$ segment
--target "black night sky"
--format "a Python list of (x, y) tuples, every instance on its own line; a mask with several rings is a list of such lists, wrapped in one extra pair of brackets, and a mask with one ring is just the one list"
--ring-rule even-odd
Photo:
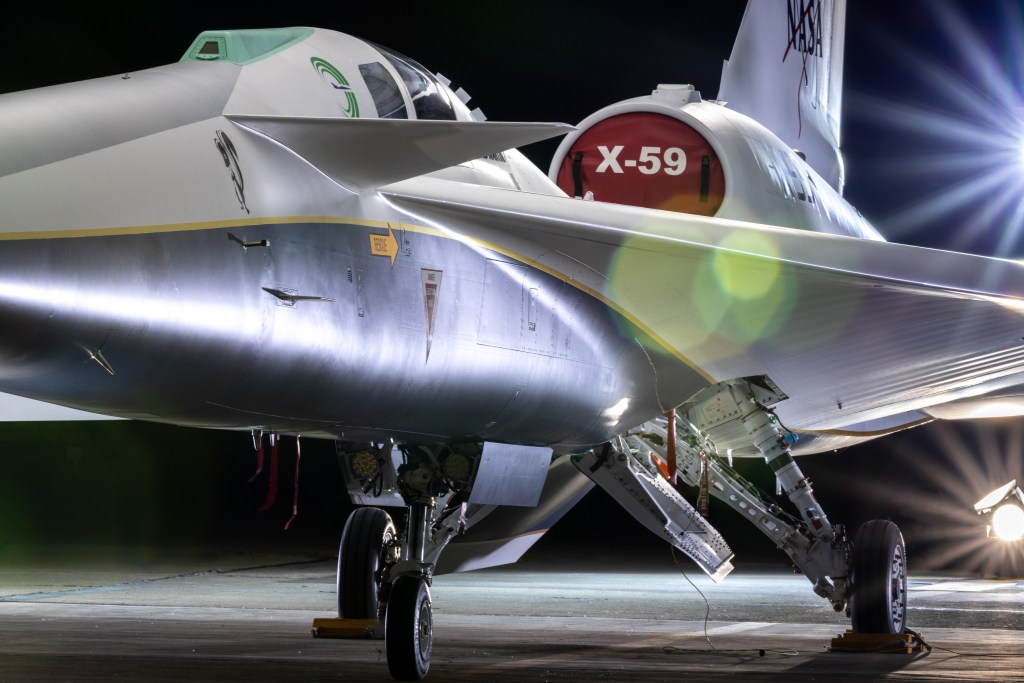
[[(5, 13), (0, 93), (143, 69), (177, 60), (201, 30), (311, 25), (347, 32), (402, 51), (467, 90), (491, 120), (578, 121), (605, 105), (649, 92), (657, 83), (692, 83), (708, 97), (716, 95), (722, 61), (727, 58), (746, 2), (545, 3), (534, 0), (506, 3), (451, 1), (443, 3), (278, 3), (258, 9), (248, 3), (23, 3)], [(1024, 187), (986, 184), (976, 193), (964, 191), (1001, 158), (988, 144), (1024, 127), (1020, 90), (1024, 85), (1024, 23), (1018, 3), (983, 0), (956, 3), (903, 0), (885, 2), (851, 1), (847, 21), (843, 146), (847, 167), (847, 198), (892, 241), (1015, 258), (1024, 256), (1024, 240), (1012, 228), (1024, 213), (1017, 205)], [(348, 510), (330, 443), (303, 441), (300, 516), (288, 533), (281, 529), (290, 512), (293, 439), (284, 442), (281, 496), (272, 512), (260, 512), (267, 481), (246, 484), (255, 462), (248, 435), (133, 423), (1, 424), (0, 429), (0, 543), (93, 542), (147, 545), (169, 543), (299, 544), (331, 551)], [(801, 460), (829, 516), (854, 528), (864, 519), (890, 517), (904, 526), (912, 565), (985, 567), (952, 551), (960, 534), (982, 534), (970, 506), (991, 488), (1022, 475), (1020, 420), (958, 425), (931, 425), (859, 447)], [(624, 544), (660, 553), (656, 541), (636, 540), (636, 525), (601, 492), (594, 492), (541, 544), (546, 553), (571, 538), (599, 546), (616, 533)], [(768, 544), (732, 520), (728, 511), (712, 509), (739, 557), (771, 554)], [(527, 152), (545, 169), (554, 146), (539, 145)], [(755, 462), (743, 472), (770, 488)], [(960, 197), (937, 210), (927, 208), (943, 197)]]

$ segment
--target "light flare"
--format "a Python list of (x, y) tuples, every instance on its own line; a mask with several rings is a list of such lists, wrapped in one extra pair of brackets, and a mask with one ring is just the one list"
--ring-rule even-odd
[(881, 486), (876, 479), (860, 478), (856, 488), (860, 495), (874, 500), (873, 504), (889, 506), (908, 519), (902, 523), (907, 530), (909, 557), (913, 568), (974, 573), (984, 576), (1024, 576), (1024, 550), (1019, 543), (1002, 543), (986, 536), (986, 520), (978, 515), (974, 507), (982, 496), (1024, 472), (1024, 423), (1017, 418), (973, 423), (938, 422), (914, 431), (913, 438), (890, 437), (889, 445), (898, 448), (889, 457), (901, 470), (901, 481)]
[[(878, 163), (876, 175), (896, 182), (912, 201), (879, 221), (890, 238), (906, 239), (920, 236), (926, 242), (935, 243), (934, 231), (940, 226), (944, 247), (1013, 257), (1024, 250), (1024, 127), (1024, 99), (1020, 74), (1024, 72), (1024, 21), (1017, 3), (1000, 3), (999, 34), (981, 34), (962, 9), (952, 2), (937, 2), (928, 7), (952, 53), (932, 59), (889, 36), (879, 36), (877, 42), (894, 57), (894, 63), (905, 67), (909, 78), (935, 93), (928, 106), (854, 93), (850, 93), (848, 113), (899, 134), (901, 141), (929, 151)], [(960, 64), (959, 72), (949, 68), (948, 63)]]

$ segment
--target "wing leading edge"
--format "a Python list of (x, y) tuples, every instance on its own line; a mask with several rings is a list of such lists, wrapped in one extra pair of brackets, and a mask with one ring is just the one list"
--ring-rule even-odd
[(233, 115), (228, 118), (243, 128), (271, 139), (290, 149), (340, 185), (352, 190), (380, 186), (447, 168), (468, 161), (568, 133), (575, 128), (566, 124), (414, 120), (319, 118)]

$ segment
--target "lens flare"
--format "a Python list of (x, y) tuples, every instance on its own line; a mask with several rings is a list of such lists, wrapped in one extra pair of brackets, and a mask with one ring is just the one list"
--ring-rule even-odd
[[(713, 270), (719, 286), (723, 291), (732, 296), (744, 300), (760, 299), (770, 292), (778, 280), (780, 268), (779, 262), (770, 258), (777, 256), (777, 249), (769, 238), (758, 233), (744, 234), (733, 233), (726, 236), (719, 245), (720, 249), (713, 257)], [(757, 259), (744, 253), (766, 254), (770, 259)]]

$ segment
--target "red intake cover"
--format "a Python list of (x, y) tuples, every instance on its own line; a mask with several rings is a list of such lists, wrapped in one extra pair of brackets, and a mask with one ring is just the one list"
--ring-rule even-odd
[(648, 112), (634, 112), (610, 117), (597, 123), (582, 133), (562, 160), (557, 177), (557, 185), (570, 196), (582, 196), (592, 190), (595, 200), (709, 216), (714, 215), (722, 203), (725, 189), (724, 175), (720, 161), (708, 142), (692, 127), (673, 117)]

